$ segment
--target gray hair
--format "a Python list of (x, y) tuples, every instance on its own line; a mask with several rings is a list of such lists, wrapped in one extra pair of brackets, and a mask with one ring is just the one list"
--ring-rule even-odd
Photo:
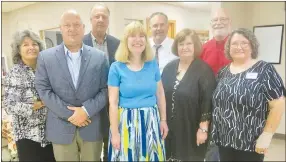
[(151, 15), (149, 18), (150, 22), (152, 18), (156, 16), (164, 16), (166, 20), (166, 23), (168, 23), (168, 16), (162, 12), (156, 12), (152, 14)]
[(249, 41), (251, 48), (252, 51), (251, 56), (252, 59), (256, 59), (258, 57), (258, 53), (259, 43), (256, 37), (252, 31), (244, 28), (239, 28), (234, 30), (233, 30), (230, 35), (225, 45), (225, 55), (229, 60), (233, 60), (230, 55), (230, 52), (231, 40), (234, 34), (241, 34), (243, 36)]
[(105, 8), (108, 12), (108, 13), (110, 17), (110, 11), (108, 7), (106, 7), (108, 6), (103, 3), (97, 3), (91, 8), (90, 13), (90, 19), (92, 17), (92, 13), (95, 7), (96, 7), (100, 6)]
[(18, 31), (14, 34), (12, 43), (11, 44), (12, 51), (13, 63), (16, 64), (22, 59), (20, 53), (20, 47), (22, 44), (24, 39), (27, 37), (31, 39), (37, 43), (39, 47), (39, 51), (45, 50), (44, 49), (44, 45), (41, 40), (39, 36), (35, 33), (30, 30), (24, 30), (22, 31)]

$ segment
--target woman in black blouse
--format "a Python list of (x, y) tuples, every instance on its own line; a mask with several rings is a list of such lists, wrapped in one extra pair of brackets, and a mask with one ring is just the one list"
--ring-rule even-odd
[(164, 69), (162, 75), (162, 80), (165, 92), (167, 108), (167, 117), (169, 128), (169, 133), (166, 139), (166, 158), (171, 161), (188, 161), (192, 160), (199, 161), (203, 161), (205, 155), (208, 132), (208, 127), (211, 116), (211, 97), (216, 84), (214, 74), (209, 66), (197, 57), (201, 51), (201, 43), (199, 38), (193, 30), (188, 29), (184, 29), (177, 34), (172, 47), (172, 52), (180, 58), (169, 63)]
[(55, 161), (52, 146), (45, 138), (45, 132), (46, 108), (39, 98), (34, 85), (36, 64), (39, 53), (44, 48), (38, 35), (28, 30), (16, 32), (13, 41), (11, 45), (14, 65), (5, 78), (3, 84), (5, 93), (4, 95), (3, 106), (8, 114), (12, 114), (12, 126), (17, 148), (19, 159), (19, 161), (46, 161), (51, 162)]
[(285, 108), (285, 89), (281, 78), (272, 65), (263, 61), (257, 60), (258, 50), (258, 42), (253, 32), (246, 29), (237, 29), (232, 32), (226, 44), (225, 53), (228, 58), (233, 61), (231, 64), (221, 69), (218, 75), (218, 84), (213, 96), (213, 103), (214, 107), (213, 116), (213, 123), (212, 138), (215, 143), (219, 146), (219, 150), (221, 161), (263, 161), (266, 152), (271, 142), (272, 137), (279, 124), (282, 115)]

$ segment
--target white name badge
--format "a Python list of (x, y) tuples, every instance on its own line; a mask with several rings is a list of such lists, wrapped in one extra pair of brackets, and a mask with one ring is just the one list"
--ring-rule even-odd
[(258, 75), (258, 73), (252, 73), (250, 72), (246, 74), (246, 79), (256, 79)]

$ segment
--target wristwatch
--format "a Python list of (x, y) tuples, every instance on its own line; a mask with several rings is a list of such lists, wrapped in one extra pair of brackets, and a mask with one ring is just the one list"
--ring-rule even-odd
[(207, 133), (209, 131), (205, 130), (207, 129), (199, 128), (203, 133)]

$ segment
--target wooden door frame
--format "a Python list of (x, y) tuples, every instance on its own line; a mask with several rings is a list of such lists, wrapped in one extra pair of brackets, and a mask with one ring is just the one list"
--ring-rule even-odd
[(40, 39), (44, 40), (45, 38), (45, 36), (44, 32), (48, 30), (60, 29), (59, 28), (61, 27), (57, 26), (59, 27), (55, 27), (43, 29), (39, 31), (39, 33)]
[(176, 20), (170, 20), (168, 21), (169, 25), (172, 24), (174, 24), (173, 32), (174, 34), (174, 38), (176, 35)]

